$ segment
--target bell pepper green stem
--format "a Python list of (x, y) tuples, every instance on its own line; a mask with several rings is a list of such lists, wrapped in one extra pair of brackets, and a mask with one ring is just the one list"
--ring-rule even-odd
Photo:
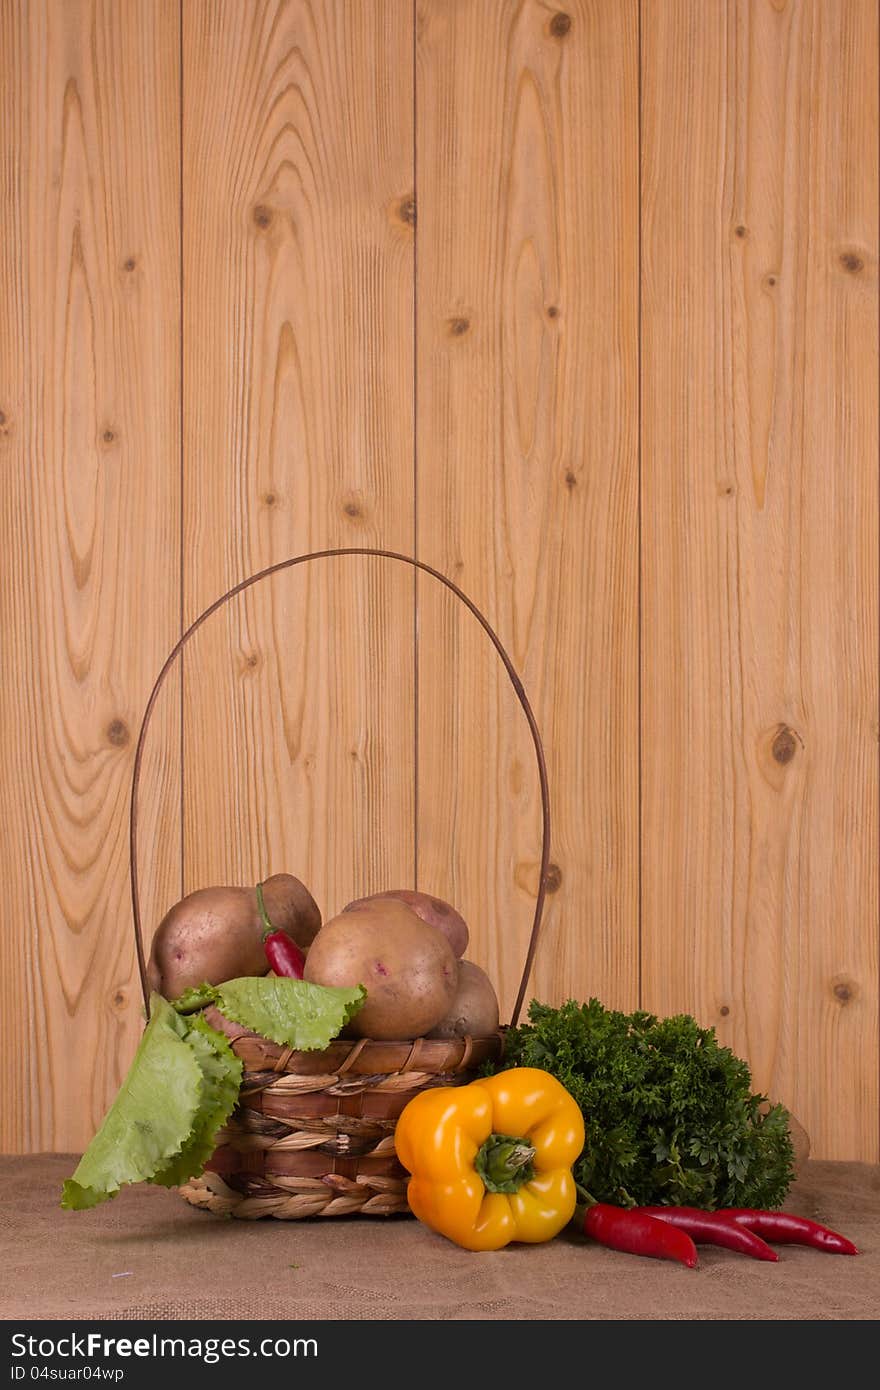
[(474, 1165), (486, 1188), (491, 1192), (511, 1194), (515, 1192), (525, 1183), (534, 1177), (533, 1159), (537, 1150), (521, 1137), (493, 1133), (486, 1139), (476, 1155)]

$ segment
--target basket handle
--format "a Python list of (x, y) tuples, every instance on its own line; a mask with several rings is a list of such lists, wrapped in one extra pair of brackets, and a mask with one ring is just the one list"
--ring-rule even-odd
[(493, 644), (502, 662), (525, 715), (534, 745), (540, 783), (542, 818), (542, 848), (539, 880), (533, 920), (523, 971), (509, 1026), (515, 1026), (523, 1003), (534, 959), (544, 907), (550, 855), (550, 817), (548, 780), (545, 754), (536, 720), (521, 680), (499, 638), (475, 603), (451, 580), (427, 563), (404, 554), (384, 549), (354, 547), (329, 549), (293, 556), (264, 568), (238, 583), (204, 609), (182, 634), (168, 655), (156, 679), (148, 699), (139, 731), (134, 758), (130, 803), (129, 836), (131, 899), (138, 968), (146, 1012), (149, 1018), (149, 993), (140, 908), (138, 868), (138, 817), (139, 789), (145, 740), (157, 697), (169, 671), (190, 639), (215, 611), (258, 582), (282, 571), (310, 561), (347, 556), (369, 556), (401, 562), (432, 576), (456, 596), (474, 616)]

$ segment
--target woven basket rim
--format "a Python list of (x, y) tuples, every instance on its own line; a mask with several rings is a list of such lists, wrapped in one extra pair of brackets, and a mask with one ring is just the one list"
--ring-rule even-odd
[(235, 1053), (248, 1063), (248, 1070), (267, 1070), (276, 1072), (338, 1075), (410, 1072), (449, 1073), (471, 1070), (482, 1062), (503, 1055), (506, 1029), (501, 1028), (485, 1036), (442, 1039), (419, 1037), (412, 1039), (386, 1040), (367, 1038), (336, 1038), (324, 1049), (302, 1051), (278, 1044), (226, 1018), (212, 1005), (205, 1013), (206, 1021), (224, 1033)]

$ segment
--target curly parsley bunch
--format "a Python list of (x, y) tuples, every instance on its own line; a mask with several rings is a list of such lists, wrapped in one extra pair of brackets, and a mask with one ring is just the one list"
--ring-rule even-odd
[(558, 1009), (532, 1001), (528, 1023), (508, 1030), (503, 1067), (530, 1066), (549, 1071), (565, 1086), (583, 1110), (587, 1141), (573, 1173), (595, 1200), (624, 1205), (687, 1205), (708, 1209), (735, 1206), (769, 1208), (782, 1204), (792, 1180), (794, 1157), (787, 1110), (752, 1092), (749, 1067), (716, 1039), (714, 1029), (702, 1029), (691, 1016), (679, 1015), (661, 1019), (643, 1011), (627, 1015), (604, 1008), (595, 998), (583, 1005), (570, 1000)]

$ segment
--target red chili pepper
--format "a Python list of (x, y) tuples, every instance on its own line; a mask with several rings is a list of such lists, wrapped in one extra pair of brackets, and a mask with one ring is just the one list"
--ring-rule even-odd
[(618, 1251), (678, 1261), (690, 1268), (696, 1266), (698, 1257), (695, 1245), (689, 1234), (679, 1228), (637, 1209), (628, 1209), (601, 1203), (595, 1203), (586, 1209), (583, 1218), (583, 1232), (599, 1243)]
[(266, 957), (274, 973), (279, 976), (299, 979), (303, 978), (305, 958), (302, 952), (293, 940), (284, 931), (274, 929), (266, 912), (261, 882), (256, 886), (257, 906), (264, 929), (261, 937)]
[(854, 1255), (859, 1253), (857, 1247), (842, 1235), (812, 1220), (786, 1212), (748, 1209), (721, 1209), (717, 1214), (737, 1226), (751, 1231), (772, 1242), (801, 1244), (830, 1253)]
[(726, 1219), (723, 1213), (688, 1207), (655, 1206), (638, 1208), (642, 1212), (669, 1223), (687, 1232), (696, 1243), (706, 1243), (730, 1249), (753, 1258), (774, 1262), (778, 1261), (778, 1256), (765, 1241), (744, 1226), (739, 1225)]

